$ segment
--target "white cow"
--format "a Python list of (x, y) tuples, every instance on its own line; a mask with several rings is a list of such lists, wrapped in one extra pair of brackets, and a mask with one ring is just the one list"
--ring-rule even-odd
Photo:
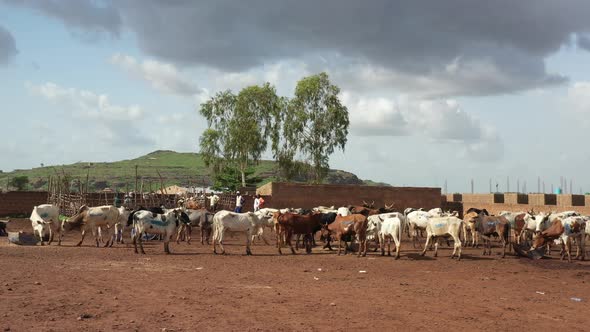
[(246, 255), (252, 255), (250, 247), (252, 238), (252, 236), (260, 233), (262, 228), (264, 228), (269, 222), (267, 215), (260, 213), (246, 212), (248, 213), (236, 213), (224, 210), (223, 210), (216, 213), (213, 218), (213, 237), (213, 250), (216, 255), (217, 254), (216, 247), (217, 242), (222, 250), (221, 254), (225, 254), (225, 250), (223, 246), (223, 239), (226, 232), (239, 232), (246, 233)]
[(452, 237), (454, 241), (454, 249), (451, 258), (453, 258), (458, 250), (458, 258), (460, 261), (461, 255), (461, 244), (460, 235), (463, 225), (463, 221), (456, 217), (433, 217), (429, 219), (426, 227), (427, 239), (423, 251), (420, 255), (424, 256), (431, 240), (433, 240), (435, 244), (435, 250), (434, 257), (437, 257), (438, 241), (440, 237)]
[(161, 234), (164, 238), (164, 250), (166, 254), (170, 254), (169, 243), (171, 238), (175, 232), (181, 221), (188, 221), (188, 216), (180, 209), (171, 209), (163, 214), (159, 214), (143, 210), (135, 212), (132, 216), (133, 227), (135, 231), (132, 238), (135, 249), (135, 253), (138, 253), (137, 246), (137, 242), (139, 242), (141, 253), (145, 255), (142, 238), (145, 233), (156, 234)]
[(405, 216), (401, 213), (397, 212), (393, 212), (389, 213), (385, 213), (373, 215), (367, 217), (367, 228), (366, 235), (367, 241), (379, 239), (379, 232), (381, 228), (382, 222), (387, 218), (398, 217), (405, 221), (406, 220)]
[[(568, 256), (568, 261), (572, 262), (571, 261), (571, 247), (574, 240), (577, 244), (577, 250), (575, 258), (581, 257), (583, 261), (585, 258), (585, 236), (587, 228), (586, 224), (587, 224), (586, 220), (580, 216), (569, 216), (562, 220), (562, 224), (564, 228), (564, 231), (560, 238), (563, 244), (562, 246), (565, 250), (565, 252)], [(575, 228), (581, 224), (581, 229), (577, 229)]]
[(564, 219), (573, 216), (580, 216), (580, 214), (575, 211), (562, 211), (564, 212), (555, 213), (551, 213), (548, 215), (549, 219), (549, 224), (550, 224), (556, 219)]
[(336, 212), (339, 215), (343, 216), (347, 216), (351, 214), (351, 213), (348, 207), (339, 207)]
[(335, 206), (325, 207), (327, 206), (319, 206), (313, 208), (312, 211), (315, 211), (323, 213), (337, 213), (337, 211), (335, 208)]
[(49, 240), (47, 244), (50, 245), (53, 240), (54, 233), (58, 233), (58, 245), (61, 245), (61, 223), (59, 220), (59, 208), (50, 204), (42, 204), (44, 205), (35, 206), (31, 214), (30, 218), (35, 236), (40, 237), (41, 245), (45, 245), (43, 239), (45, 235), (49, 235)]
[(419, 232), (425, 231), (429, 218), (432, 217), (430, 213), (426, 211), (415, 210), (407, 214), (406, 217), (409, 228), (408, 230), (409, 236), (412, 240), (413, 246), (415, 248), (417, 242), (420, 247), (420, 245), (417, 240)]
[(392, 255), (391, 254), (391, 238), (394, 242), (396, 247), (396, 254), (395, 259), (399, 259), (400, 255), (401, 243), (401, 236), (404, 222), (404, 218), (401, 214), (396, 216), (390, 217), (383, 220), (379, 234), (379, 239), (381, 250), (381, 254), (384, 255), (385, 242), (386, 238), (388, 242), (388, 256)]
[(70, 230), (73, 227), (80, 227), (82, 231), (81, 233), (82, 237), (77, 246), (81, 246), (85, 237), (86, 230), (90, 229), (95, 238), (97, 247), (99, 246), (98, 227), (107, 232), (107, 241), (104, 246), (106, 247), (112, 244), (113, 239), (111, 233), (113, 230), (115, 225), (119, 220), (119, 210), (114, 206), (110, 205), (95, 207), (90, 207), (83, 205), (79, 210), (77, 214), (68, 219), (63, 225)]
[(119, 212), (119, 217), (118, 221), (115, 225), (115, 229), (114, 240), (118, 243), (124, 244), (123, 237), (123, 233), (128, 221), (131, 211), (127, 209), (123, 206), (122, 206), (118, 208)]
[(432, 217), (442, 217), (443, 215), (443, 213), (442, 208), (434, 208), (430, 210), (429, 209), (428, 214)]

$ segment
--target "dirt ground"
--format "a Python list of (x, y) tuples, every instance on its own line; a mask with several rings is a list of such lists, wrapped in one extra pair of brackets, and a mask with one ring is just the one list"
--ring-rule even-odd
[[(562, 329), (577, 331), (590, 331), (590, 262), (568, 262), (554, 258), (535, 261), (511, 256), (501, 259), (498, 255), (482, 257), (480, 249), (465, 249), (463, 261), (449, 260), (450, 250), (444, 244), (437, 259), (430, 252), (422, 259), (407, 241), (402, 244), (402, 257), (399, 261), (371, 252), (365, 259), (352, 255), (340, 256), (316, 246), (311, 254), (277, 256), (275, 247), (257, 244), (252, 247), (254, 256), (245, 256), (244, 238), (237, 237), (226, 240), (228, 256), (213, 255), (211, 248), (195, 241), (191, 244), (171, 244), (172, 255), (164, 255), (162, 243), (156, 241), (146, 244), (147, 255), (137, 255), (129, 245), (116, 245), (112, 248), (95, 248), (88, 236), (82, 248), (72, 247), (79, 239), (79, 233), (69, 233), (62, 246), (19, 246), (8, 244), (6, 238), (0, 238), (0, 329), (6, 331), (165, 331), (251, 331), (301, 331), (386, 329), (391, 330), (505, 330), (539, 330)], [(9, 223), (9, 231), (27, 226), (27, 221)]]

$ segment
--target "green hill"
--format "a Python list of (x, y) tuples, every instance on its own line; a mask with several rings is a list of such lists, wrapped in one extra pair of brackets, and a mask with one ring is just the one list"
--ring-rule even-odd
[[(29, 180), (29, 189), (36, 190), (46, 190), (49, 176), (53, 176), (65, 174), (73, 179), (78, 179), (85, 184), (87, 173), (89, 180), (89, 191), (98, 191), (107, 187), (120, 190), (133, 190), (135, 183), (135, 169), (136, 165), (140, 184), (142, 178), (144, 190), (156, 190), (160, 188), (160, 179), (158, 171), (161, 175), (165, 186), (172, 185), (189, 186), (209, 186), (211, 182), (211, 173), (198, 153), (182, 153), (171, 151), (163, 151), (159, 150), (134, 159), (111, 162), (81, 162), (69, 165), (64, 165), (40, 167), (27, 170), (17, 170), (6, 173), (0, 173), (0, 185), (2, 189), (7, 189), (6, 185), (10, 179), (19, 176), (27, 176)], [(361, 180), (354, 174), (339, 170), (330, 170), (326, 183), (343, 184), (374, 184), (374, 182)], [(274, 161), (262, 160), (255, 168), (254, 176), (263, 179), (260, 184), (266, 183), (276, 178), (276, 165)]]

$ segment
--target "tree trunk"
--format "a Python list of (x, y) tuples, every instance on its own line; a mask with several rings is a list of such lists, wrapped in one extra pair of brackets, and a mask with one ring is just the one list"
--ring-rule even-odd
[(242, 187), (246, 187), (245, 172), (245, 167), (242, 165), (240, 165), (240, 169), (242, 180)]

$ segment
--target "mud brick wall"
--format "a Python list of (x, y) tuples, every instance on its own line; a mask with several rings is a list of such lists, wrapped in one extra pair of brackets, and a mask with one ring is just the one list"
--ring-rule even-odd
[(374, 200), (376, 208), (394, 203), (395, 210), (402, 211), (408, 207), (422, 207), (430, 209), (441, 206), (441, 195), (440, 188), (393, 187), (346, 185), (314, 185), (287, 183), (279, 183), (273, 182), (259, 188), (256, 193), (271, 197), (266, 207), (281, 208), (287, 207), (310, 208), (320, 205), (331, 206), (361, 205), (363, 200), (370, 203)]
[(47, 192), (14, 191), (12, 192), (0, 193), (0, 216), (19, 215), (19, 214), (30, 215), (31, 212), (34, 206), (47, 203), (48, 196)]
[[(461, 194), (464, 212), (470, 208), (484, 208), (494, 215), (502, 211), (526, 211), (530, 210), (547, 212), (552, 211), (559, 212), (564, 211), (573, 210), (586, 215), (590, 215), (590, 196), (576, 195), (534, 194), (524, 194), (508, 193), (504, 194)], [(446, 195), (445, 198), (449, 203), (454, 198), (459, 198), (457, 194), (453, 195)]]

